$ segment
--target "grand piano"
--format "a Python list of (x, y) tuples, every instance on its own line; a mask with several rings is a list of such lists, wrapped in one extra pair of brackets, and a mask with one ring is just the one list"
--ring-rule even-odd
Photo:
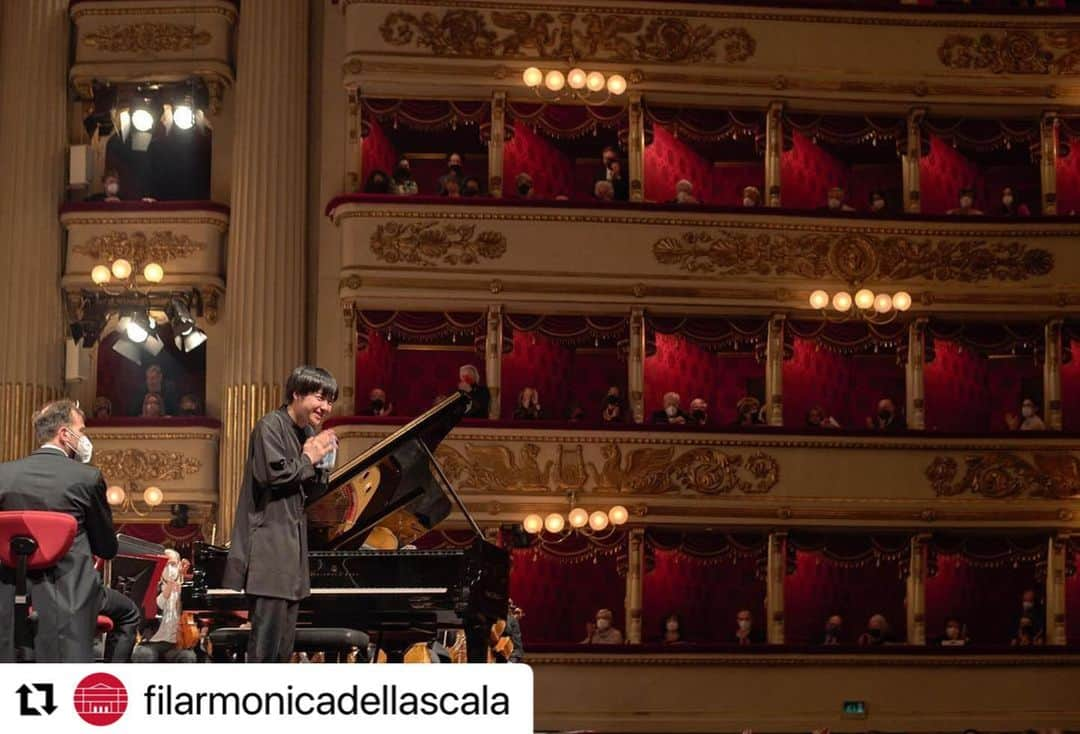
[[(312, 595), (301, 603), (301, 620), (315, 627), (346, 627), (374, 634), (377, 640), (398, 641), (403, 644), (449, 629), (464, 629), (469, 663), (487, 661), (491, 625), (508, 614), (509, 554), (484, 540), (480, 528), (433, 457), (435, 449), (466, 413), (469, 401), (465, 393), (457, 393), (334, 471), (327, 479), (325, 488), (307, 501)], [(185, 585), (182, 594), (184, 610), (233, 611), (248, 607), (244, 594), (221, 586), (228, 549), (199, 543), (195, 550), (192, 580)], [(422, 551), (406, 547), (447, 519), (456, 504), (476, 536), (470, 547)]]

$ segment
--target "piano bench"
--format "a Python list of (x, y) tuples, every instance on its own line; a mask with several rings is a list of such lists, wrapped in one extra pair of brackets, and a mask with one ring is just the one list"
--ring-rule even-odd
[[(368, 662), (369, 634), (358, 630), (345, 628), (329, 628), (301, 627), (296, 630), (294, 651), (311, 653), (320, 652), (325, 653), (329, 662), (344, 662), (347, 656), (354, 648), (358, 648), (357, 662)], [(244, 628), (219, 628), (209, 633), (214, 650), (215, 662), (243, 661), (247, 648), (250, 629)]]

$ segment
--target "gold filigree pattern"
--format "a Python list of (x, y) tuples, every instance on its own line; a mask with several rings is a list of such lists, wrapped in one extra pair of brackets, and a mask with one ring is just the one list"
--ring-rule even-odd
[(914, 239), (903, 235), (878, 236), (867, 233), (811, 233), (792, 235), (761, 232), (751, 233), (723, 231), (687, 231), (680, 236), (662, 238), (652, 245), (654, 257), (660, 264), (673, 265), (692, 273), (727, 275), (793, 276), (818, 280), (829, 276), (859, 283), (870, 278), (898, 280), (922, 278), (927, 280), (973, 282), (989, 280), (1016, 281), (1047, 275), (1053, 270), (1054, 258), (1050, 251), (1029, 247), (1019, 242), (994, 243), (983, 240)]
[(440, 56), (462, 56), (512, 58), (574, 58), (578, 60), (607, 60), (625, 62), (683, 63), (721, 60), (729, 64), (745, 61), (755, 54), (756, 42), (743, 27), (715, 28), (707, 24), (694, 24), (682, 18), (666, 16), (652, 18), (612, 13), (603, 13), (502, 11), (492, 10), (489, 15), (473, 9), (451, 9), (440, 15), (431, 11), (420, 15), (400, 10), (388, 14), (379, 28), (383, 41), (392, 46), (414, 46)]
[(682, 454), (670, 467), (671, 479), (677, 484), (695, 493), (708, 495), (727, 494), (733, 491), (758, 494), (768, 492), (779, 482), (779, 465), (775, 458), (760, 452), (751, 455), (744, 460), (740, 454), (731, 455), (714, 448), (696, 448)]
[(924, 472), (938, 496), (953, 496), (970, 493), (993, 499), (1014, 498), (1023, 496), (1062, 499), (1080, 496), (1080, 462), (1075, 455), (1054, 453), (1034, 453), (1030, 462), (1012, 452), (996, 452), (988, 454), (966, 457), (964, 477), (956, 481), (959, 469), (957, 461), (950, 457), (936, 457)]
[(490, 230), (477, 232), (476, 225), (433, 222), (415, 222), (405, 223), (389, 222), (376, 227), (371, 237), (371, 249), (377, 259), (390, 263), (400, 263), (433, 266), (441, 263), (449, 265), (463, 265), (476, 264), (482, 259), (499, 259), (507, 252), (506, 238), (502, 233)]
[(590, 462), (589, 470), (598, 491), (627, 491), (653, 493), (663, 491), (666, 483), (668, 469), (674, 456), (674, 447), (635, 449), (629, 452), (624, 466), (621, 447), (615, 442), (604, 445), (600, 450), (604, 463), (600, 469)]
[(464, 444), (464, 454), (443, 442), (436, 452), (436, 456), (450, 480), (486, 491), (497, 492), (512, 490), (549, 490), (554, 461), (549, 460), (541, 467), (539, 461), (540, 447), (531, 443), (523, 444), (516, 455), (504, 445), (482, 445)]
[(85, 244), (77, 245), (73, 248), (73, 252), (109, 262), (119, 258), (128, 259), (137, 271), (148, 262), (163, 264), (171, 260), (188, 257), (206, 248), (205, 243), (193, 241), (188, 235), (176, 234), (169, 230), (154, 231), (148, 238), (143, 232), (127, 232), (115, 231), (91, 238)]
[(987, 32), (977, 36), (962, 34), (953, 34), (948, 36), (938, 50), (939, 59), (946, 67), (990, 72), (996, 74), (1043, 75), (1070, 75), (1080, 73), (1080, 34), (1075, 31), (1046, 31), (1039, 34), (1026, 30), (1011, 30), (997, 34)]
[(149, 450), (132, 449), (99, 450), (94, 456), (94, 465), (98, 467), (108, 482), (182, 480), (188, 475), (198, 473), (203, 465), (201, 461), (177, 451)]
[(197, 30), (195, 26), (170, 23), (155, 23), (147, 22), (127, 25), (115, 25), (103, 27), (95, 33), (87, 34), (83, 39), (84, 45), (112, 53), (145, 53), (178, 52), (209, 44), (212, 34), (203, 30)]

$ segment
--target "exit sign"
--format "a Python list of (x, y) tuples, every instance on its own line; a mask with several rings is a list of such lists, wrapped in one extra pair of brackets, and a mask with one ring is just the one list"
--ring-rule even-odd
[(865, 701), (844, 701), (842, 709), (843, 716), (849, 718), (858, 718), (865, 719), (867, 716), (867, 709)]

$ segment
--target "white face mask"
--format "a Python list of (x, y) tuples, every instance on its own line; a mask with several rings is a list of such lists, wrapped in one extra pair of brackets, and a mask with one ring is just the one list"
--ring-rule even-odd
[(755, 202), (753, 198), (748, 197), (744, 197), (743, 202), (743, 207), (755, 207)]
[(93, 446), (91, 440), (84, 434), (79, 437), (75, 447), (69, 447), (75, 454), (75, 458), (83, 464), (87, 464), (92, 460)]
[(118, 184), (114, 183), (108, 183), (105, 188), (107, 194), (111, 196), (117, 196), (119, 188)]
[(1028, 418), (1032, 417), (1034, 414), (1034, 408), (1029, 405), (1024, 405), (1021, 410), (1023, 417)]
[(1005, 195), (1002, 199), (1002, 203), (1006, 206), (1011, 206), (1014, 200), (1013, 196), (1009, 195)]
[(828, 198), (828, 205), (830, 209), (836, 209), (840, 208), (841, 204), (841, 199), (835, 198)]
[(610, 621), (606, 619), (596, 619), (596, 628), (601, 631), (607, 630), (610, 626)]
[(964, 196), (960, 198), (960, 204), (961, 208), (971, 208), (973, 201), (971, 197)]
[(679, 628), (678, 622), (672, 621), (666, 623), (666, 630), (669, 632), (677, 632)]
[(738, 626), (741, 631), (748, 631), (751, 627), (751, 620), (738, 620)]
[(873, 210), (878, 211), (884, 208), (885, 204), (885, 200), (877, 199), (873, 201), (872, 206)]
[(670, 417), (675, 417), (678, 413), (678, 407), (675, 405), (669, 405), (665, 407), (665, 413)]

